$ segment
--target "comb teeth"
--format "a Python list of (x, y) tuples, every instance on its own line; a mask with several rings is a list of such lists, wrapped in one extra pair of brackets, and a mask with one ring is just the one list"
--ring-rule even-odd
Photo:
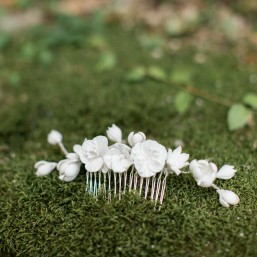
[(110, 201), (115, 198), (121, 200), (123, 194), (127, 193), (132, 192), (136, 193), (145, 199), (150, 200), (155, 203), (155, 207), (158, 206), (160, 210), (163, 203), (165, 194), (167, 178), (167, 172), (164, 170), (158, 174), (154, 176), (145, 178), (138, 175), (133, 166), (131, 170), (123, 173), (116, 173), (110, 170), (106, 173), (100, 172), (86, 172), (86, 192), (97, 198), (99, 194), (101, 194)]

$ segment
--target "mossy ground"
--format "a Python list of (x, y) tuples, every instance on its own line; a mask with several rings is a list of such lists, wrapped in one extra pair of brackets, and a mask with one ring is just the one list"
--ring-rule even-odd
[[(124, 74), (136, 65), (159, 65), (169, 73), (178, 68), (192, 71), (192, 85), (226, 99), (239, 100), (245, 91), (256, 91), (256, 84), (249, 84), (249, 77), (253, 70), (235, 58), (231, 51), (215, 54), (208, 54), (205, 64), (196, 64), (194, 60), (195, 50), (191, 49), (168, 55), (159, 60), (153, 59), (147, 50), (140, 47), (133, 32), (126, 32), (118, 27), (110, 27), (105, 31), (107, 40), (118, 58), (118, 66), (110, 72), (96, 72), (95, 65), (99, 53), (83, 43), (80, 48), (64, 46), (55, 49), (53, 62), (47, 67), (31, 62), (21, 62), (17, 54), (19, 39), (2, 54), (5, 72), (19, 71), (22, 80), (16, 87), (6, 82), (1, 83), (2, 95), (0, 113), (0, 141), (2, 146), (0, 154), (0, 251), (16, 256), (200, 256), (257, 256), (257, 225), (256, 176), (257, 156), (253, 144), (257, 134), (255, 126), (232, 133), (227, 130), (226, 120), (227, 108), (204, 100), (202, 105), (194, 104), (185, 115), (177, 115), (172, 102), (177, 89), (149, 79), (137, 84), (131, 84), (124, 80)], [(62, 156), (57, 149), (48, 145), (46, 141), (46, 134), (53, 128), (60, 130), (64, 136), (64, 142), (69, 150), (74, 143), (81, 143), (85, 136), (89, 138), (105, 133), (106, 127), (114, 123), (124, 129), (124, 135), (131, 131), (144, 131), (149, 138), (155, 139), (168, 147), (173, 147), (175, 139), (182, 139), (185, 144), (184, 150), (191, 154), (191, 158), (210, 158), (220, 166), (225, 163), (234, 164), (238, 171), (235, 177), (228, 181), (217, 181), (218, 185), (226, 189), (231, 189), (239, 195), (241, 200), (239, 205), (229, 209), (221, 207), (214, 190), (199, 188), (190, 176), (173, 176), (169, 179), (165, 202), (161, 212), (154, 211), (151, 203), (140, 198), (133, 194), (124, 196), (122, 200), (109, 203), (102, 199), (96, 201), (85, 193), (85, 175), (83, 171), (73, 183), (61, 183), (55, 171), (48, 177), (36, 178), (33, 166), (37, 160), (60, 160)]]

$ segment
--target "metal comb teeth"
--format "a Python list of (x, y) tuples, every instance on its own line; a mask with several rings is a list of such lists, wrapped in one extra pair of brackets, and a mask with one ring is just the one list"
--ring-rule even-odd
[(157, 174), (151, 177), (140, 177), (139, 175), (133, 166), (130, 170), (123, 173), (116, 173), (110, 170), (106, 173), (100, 172), (86, 172), (86, 191), (94, 197), (97, 198), (100, 193), (109, 201), (113, 199), (121, 199), (123, 194), (130, 192), (136, 193), (141, 196), (154, 202), (155, 206), (161, 209), (165, 195), (167, 178), (168, 172), (164, 170)]

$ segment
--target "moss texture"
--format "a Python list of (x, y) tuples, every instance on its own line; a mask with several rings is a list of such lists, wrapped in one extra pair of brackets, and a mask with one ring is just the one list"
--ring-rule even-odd
[[(257, 228), (256, 173), (257, 160), (253, 142), (256, 138), (256, 127), (247, 128), (234, 133), (228, 132), (226, 124), (227, 108), (204, 100), (202, 105), (194, 104), (187, 114), (177, 115), (172, 103), (177, 89), (171, 85), (167, 86), (152, 80), (147, 80), (137, 84), (131, 84), (124, 80), (124, 74), (135, 65), (161, 65), (168, 73), (176, 69), (189, 70), (193, 73), (192, 85), (213, 94), (236, 101), (240, 99), (245, 91), (256, 91), (256, 84), (249, 84), (249, 76), (253, 70), (242, 63), (229, 51), (217, 54), (208, 54), (206, 63), (197, 65), (194, 61), (195, 49), (188, 50), (168, 55), (159, 60), (152, 59), (147, 50), (141, 48), (132, 32), (128, 32), (116, 27), (105, 30), (107, 41), (118, 57), (118, 66), (110, 72), (97, 73), (95, 66), (99, 53), (83, 43), (81, 47), (62, 46), (54, 50), (54, 59), (47, 68), (36, 63), (20, 61), (16, 47), (23, 42), (20, 38), (2, 54), (5, 72), (19, 72), (22, 81), (14, 87), (6, 80), (1, 85), (2, 98), (0, 104), (0, 146), (0, 252), (16, 256), (181, 256), (234, 256), (257, 256)], [(104, 134), (107, 127), (113, 123), (119, 125), (124, 131), (125, 135), (134, 130), (144, 131), (148, 137), (156, 139), (167, 147), (173, 147), (175, 139), (182, 139), (185, 144), (184, 150), (190, 153), (192, 158), (210, 158), (220, 166), (225, 163), (234, 164), (238, 171), (233, 180), (216, 182), (223, 188), (234, 190), (242, 199), (239, 205), (229, 209), (224, 208), (219, 205), (215, 191), (198, 187), (190, 176), (171, 177), (168, 181), (166, 198), (161, 212), (154, 211), (152, 204), (133, 194), (124, 196), (122, 200), (108, 203), (102, 198), (97, 202), (85, 193), (85, 174), (81, 173), (73, 183), (61, 183), (55, 171), (48, 177), (39, 178), (35, 176), (33, 166), (36, 161), (42, 159), (59, 160), (63, 157), (56, 148), (49, 146), (46, 142), (46, 135), (53, 127), (63, 132), (65, 145), (71, 150), (73, 144), (82, 142), (84, 138)]]

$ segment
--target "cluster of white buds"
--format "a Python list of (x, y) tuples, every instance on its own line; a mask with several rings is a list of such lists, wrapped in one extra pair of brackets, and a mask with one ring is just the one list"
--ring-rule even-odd
[[(58, 164), (54, 162), (40, 161), (35, 164), (36, 176), (44, 176), (50, 174), (56, 167), (59, 172), (59, 179), (66, 182), (73, 181), (78, 175), (81, 170), (81, 166), (84, 166), (86, 174), (86, 191), (96, 197), (100, 193), (107, 195), (110, 201), (112, 193), (120, 199), (122, 194), (128, 191), (138, 191), (140, 195), (144, 194), (145, 199), (149, 198), (155, 202), (155, 207), (158, 203), (160, 209), (164, 199), (166, 189), (167, 179), (170, 174), (191, 174), (196, 181), (198, 186), (203, 187), (211, 187), (215, 189), (219, 196), (220, 203), (225, 207), (239, 203), (239, 197), (231, 191), (221, 189), (214, 184), (215, 179), (221, 179), (226, 180), (230, 179), (235, 175), (236, 171), (233, 166), (227, 165), (222, 166), (219, 171), (215, 164), (205, 160), (194, 160), (189, 163), (189, 154), (183, 153), (180, 146), (174, 150), (167, 149), (156, 141), (147, 138), (143, 132), (131, 132), (128, 136), (128, 145), (125, 144), (122, 138), (122, 132), (120, 128), (114, 124), (106, 130), (107, 136), (98, 136), (92, 139), (85, 139), (81, 145), (77, 144), (73, 146), (73, 152), (68, 153), (62, 142), (62, 136), (60, 132), (53, 130), (48, 134), (48, 142), (53, 145), (58, 145), (67, 158), (60, 161)], [(108, 145), (108, 140), (115, 142), (111, 145)], [(189, 171), (182, 170), (189, 166)]]

